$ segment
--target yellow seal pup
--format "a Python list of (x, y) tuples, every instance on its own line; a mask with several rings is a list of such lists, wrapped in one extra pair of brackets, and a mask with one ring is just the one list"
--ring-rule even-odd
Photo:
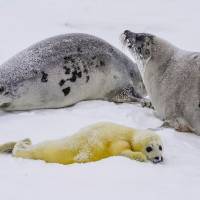
[(12, 152), (13, 156), (18, 157), (30, 159), (37, 159), (52, 163), (68, 164), (75, 163), (83, 163), (95, 161), (112, 156), (125, 156), (131, 159), (142, 161), (150, 160), (155, 163), (163, 161), (162, 152), (162, 144), (159, 136), (153, 132), (149, 130), (140, 130), (108, 122), (101, 122), (89, 126), (80, 130), (80, 131), (73, 135), (59, 140), (46, 141), (40, 144), (32, 145), (30, 139), (26, 139), (18, 142), (12, 142), (0, 145), (0, 152)]

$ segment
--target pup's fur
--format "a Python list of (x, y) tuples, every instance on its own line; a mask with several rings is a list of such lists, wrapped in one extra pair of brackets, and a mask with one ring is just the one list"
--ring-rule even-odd
[[(35, 145), (31, 145), (31, 141), (28, 139), (23, 140), (16, 143), (7, 143), (0, 146), (0, 152), (12, 152), (13, 156), (31, 159), (37, 159), (52, 163), (59, 163), (63, 164), (80, 163), (95, 161), (112, 156), (118, 156), (120, 155), (128, 157), (135, 160), (144, 161), (150, 160), (155, 163), (159, 162), (163, 160), (162, 155), (162, 145), (159, 136), (151, 131), (147, 130), (139, 130), (108, 122), (101, 122), (82, 129), (77, 133), (69, 137), (62, 139), (58, 140), (48, 141)], [(151, 152), (147, 147), (151, 149)]]

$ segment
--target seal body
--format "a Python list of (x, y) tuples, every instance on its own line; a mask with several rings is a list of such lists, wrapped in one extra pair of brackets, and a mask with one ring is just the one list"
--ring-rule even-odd
[(133, 101), (141, 98), (145, 93), (145, 89), (140, 74), (136, 65), (131, 60), (118, 50), (103, 40), (99, 38), (90, 35), (77, 33), (75, 34), (66, 34), (53, 37), (39, 42), (24, 50), (0, 66), (0, 107), (5, 110), (24, 110), (44, 108), (56, 108), (68, 106), (76, 103), (82, 100), (99, 99), (118, 102)]
[(101, 122), (89, 126), (80, 130), (75, 134), (71, 136), (58, 140), (46, 141), (40, 144), (32, 145), (29, 139), (25, 139), (25, 140), (14, 143), (13, 142), (0, 145), (0, 152), (11, 152), (15, 157), (19, 157), (33, 159), (38, 159), (53, 163), (69, 164), (74, 163), (82, 163), (95, 161), (112, 156), (126, 156), (132, 159), (143, 161), (150, 160), (155, 163), (161, 162), (163, 160), (162, 155), (162, 144), (160, 139), (158, 135), (151, 131), (147, 130), (141, 130), (135, 129), (121, 125), (108, 122)]
[(148, 93), (154, 106), (158, 116), (166, 122), (163, 124), (173, 127), (179, 131), (194, 132), (200, 136), (200, 63), (200, 53), (182, 50), (174, 46), (168, 42), (154, 35), (142, 33), (134, 33), (130, 31), (124, 31), (124, 41), (130, 51), (139, 65), (140, 70)]

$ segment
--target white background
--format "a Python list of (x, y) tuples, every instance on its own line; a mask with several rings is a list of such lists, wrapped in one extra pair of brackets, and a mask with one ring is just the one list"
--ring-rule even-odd
[[(45, 199), (52, 200), (58, 199), (109, 200), (136, 199), (143, 200), (158, 200), (180, 199), (198, 200), (200, 195), (200, 137), (190, 134), (176, 132), (171, 129), (165, 129), (158, 131), (163, 141), (165, 162), (161, 164), (141, 163), (120, 157), (109, 158), (94, 163), (69, 165), (47, 164), (42, 161), (27, 160), (14, 158), (8, 155), (0, 155), (0, 200), (41, 200)], [(16, 53), (39, 40), (62, 33), (81, 32), (93, 34), (103, 38), (122, 50), (119, 40), (119, 36), (123, 30), (128, 29), (137, 32), (149, 32), (160, 36), (185, 49), (196, 51), (200, 50), (200, 30), (199, 26), (200, 14), (200, 4), (198, 0), (169, 0), (165, 1), (153, 0), (70, 0), (0, 0), (0, 62), (3, 62)], [(117, 104), (100, 101), (89, 101), (80, 103), (72, 107), (63, 109), (8, 113), (0, 113), (0, 143), (12, 140), (17, 140), (29, 137), (36, 143), (44, 140), (58, 138), (74, 133), (78, 129), (94, 122), (103, 121), (111, 121), (138, 128), (156, 128), (163, 123), (155, 117), (153, 111), (136, 105), (124, 104)]]

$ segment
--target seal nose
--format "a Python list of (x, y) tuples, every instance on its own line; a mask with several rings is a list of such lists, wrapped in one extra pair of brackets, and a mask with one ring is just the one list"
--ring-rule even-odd
[(129, 30), (125, 30), (124, 33), (126, 35), (127, 35), (131, 32)]
[(134, 41), (136, 37), (136, 33), (134, 33), (128, 30), (125, 30), (123, 33), (123, 34), (125, 37), (125, 39), (128, 39)]
[(163, 162), (163, 157), (162, 156), (160, 157), (156, 156), (155, 158), (154, 156), (153, 163), (156, 163)]

